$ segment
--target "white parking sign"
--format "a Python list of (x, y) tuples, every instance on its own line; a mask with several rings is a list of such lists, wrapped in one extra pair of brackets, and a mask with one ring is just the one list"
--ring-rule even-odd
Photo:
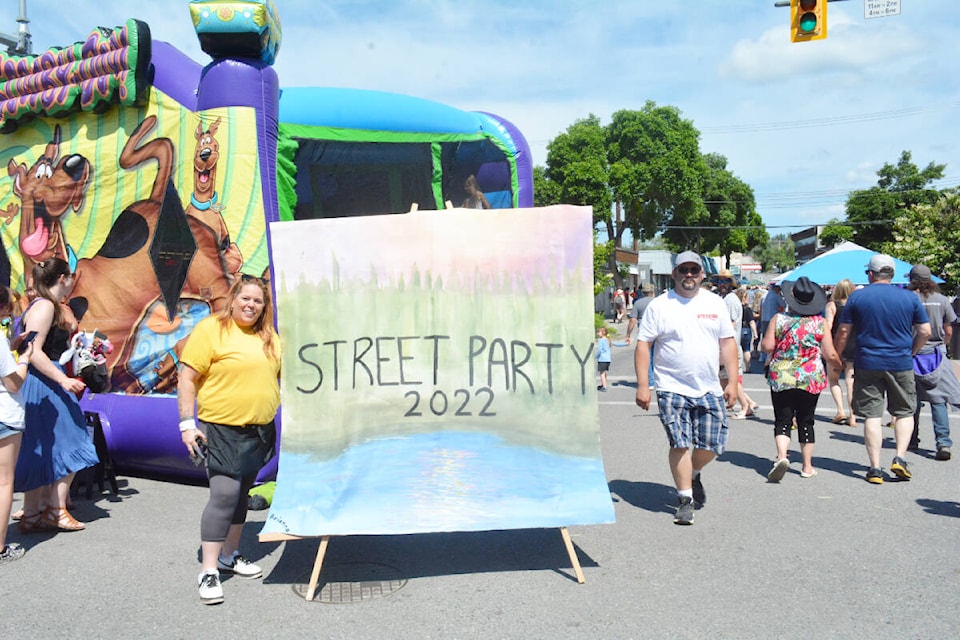
[(877, 18), (900, 14), (901, 3), (900, 0), (864, 0), (864, 18)]

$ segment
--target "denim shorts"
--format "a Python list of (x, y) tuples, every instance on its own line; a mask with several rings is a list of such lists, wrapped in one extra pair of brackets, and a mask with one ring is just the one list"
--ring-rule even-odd
[(0, 422), (0, 440), (11, 436), (18, 435), (23, 433), (23, 429), (15, 429), (10, 427), (4, 423)]

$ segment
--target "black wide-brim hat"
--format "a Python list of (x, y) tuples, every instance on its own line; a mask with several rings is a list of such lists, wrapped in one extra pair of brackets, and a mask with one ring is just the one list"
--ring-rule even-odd
[(783, 281), (781, 287), (783, 296), (790, 310), (796, 314), (806, 316), (817, 315), (823, 312), (827, 299), (827, 295), (820, 286), (804, 276), (799, 278), (795, 281)]

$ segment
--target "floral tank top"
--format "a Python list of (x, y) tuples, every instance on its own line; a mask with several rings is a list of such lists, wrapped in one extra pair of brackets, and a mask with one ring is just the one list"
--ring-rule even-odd
[(825, 330), (825, 321), (823, 315), (809, 316), (786, 315), (781, 313), (776, 316), (775, 334), (776, 344), (773, 351), (767, 376), (769, 385), (774, 392), (797, 388), (815, 394), (822, 392), (827, 386), (827, 380), (821, 357), (820, 343), (823, 338)]

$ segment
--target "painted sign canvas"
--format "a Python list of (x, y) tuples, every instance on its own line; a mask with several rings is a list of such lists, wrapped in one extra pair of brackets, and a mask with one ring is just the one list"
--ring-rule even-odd
[(263, 533), (305, 536), (511, 529), (614, 522), (614, 515), (601, 457), (596, 393), (593, 318), (592, 216), (590, 208), (561, 206), (537, 209), (482, 211), (462, 210), (272, 223), (271, 231), (280, 336), (284, 342), (282, 388), (284, 425), (276, 493)]

